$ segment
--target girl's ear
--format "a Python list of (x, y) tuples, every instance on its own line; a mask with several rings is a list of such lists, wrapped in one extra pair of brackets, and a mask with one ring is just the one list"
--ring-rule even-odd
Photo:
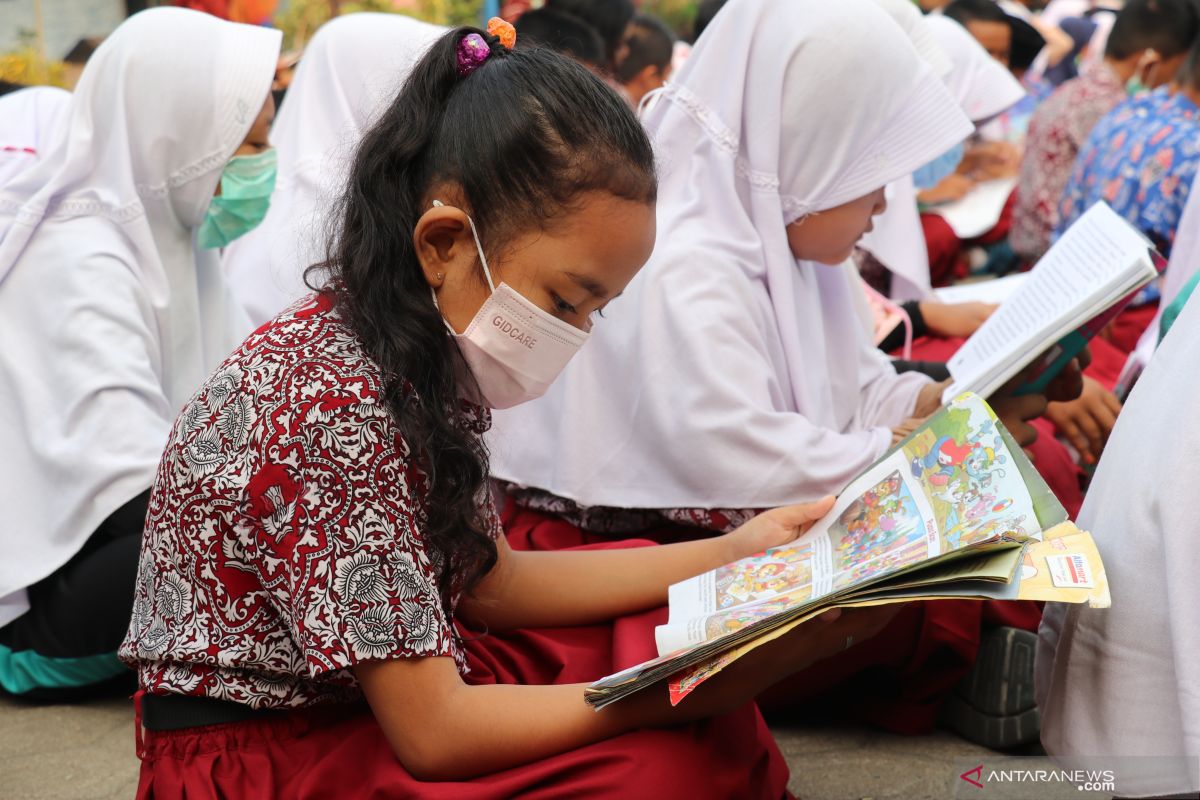
[(470, 231), (468, 218), (465, 212), (453, 206), (437, 205), (426, 211), (418, 221), (414, 230), (414, 248), (426, 279), (431, 287), (440, 288), (447, 277), (473, 268), (476, 257), (476, 250)]

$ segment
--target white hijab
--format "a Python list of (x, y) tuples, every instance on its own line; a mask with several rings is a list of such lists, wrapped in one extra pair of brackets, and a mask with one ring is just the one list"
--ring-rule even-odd
[[(979, 123), (997, 115), (1018, 102), (1025, 93), (1019, 82), (998, 62), (958, 23), (941, 16), (923, 17), (928, 35), (950, 61), (951, 69), (943, 75), (946, 84), (972, 122)], [(864, 237), (861, 246), (875, 256), (893, 275), (891, 297), (900, 301), (924, 299), (932, 295), (927, 248), (917, 206), (915, 186), (909, 174), (888, 185), (888, 209), (875, 220), (874, 230)]]
[(1158, 344), (1163, 313), (1176, 298), (1187, 283), (1200, 269), (1200, 174), (1193, 181), (1186, 204), (1178, 225), (1167, 268), (1161, 282), (1161, 297), (1157, 312), (1152, 323), (1145, 330), (1133, 355), (1144, 366), (1154, 354)]
[[(1045, 607), (1036, 662), (1038, 699), (1042, 712), (1042, 741), (1049, 754), (1067, 759), (1066, 766), (1086, 757), (1097, 757), (1092, 766), (1118, 769), (1118, 791), (1125, 797), (1161, 796), (1197, 792), (1196, 759), (1200, 754), (1200, 600), (1196, 577), (1200, 570), (1200, 543), (1193, 500), (1200, 477), (1200, 425), (1190, 406), (1200, 390), (1200, 301), (1189, 303), (1132, 392), (1103, 455), (1079, 518), (1079, 526), (1092, 531), (1104, 562), (1114, 601), (1110, 609), (1099, 610), (1051, 603)], [(1186, 771), (1178, 759), (1183, 755), (1191, 758)]]
[(901, 27), (918, 53), (929, 65), (938, 76), (944, 78), (955, 68), (948, 55), (939, 44), (926, 23), (928, 19), (911, 0), (872, 0), (883, 10)]
[(343, 184), (356, 146), (375, 118), (397, 94), (414, 64), (445, 29), (396, 14), (359, 13), (335, 18), (321, 27), (308, 45), (273, 126), (270, 137), (278, 152), (278, 175), (267, 216), (260, 225), (231, 244), (223, 253), (222, 266), (236, 296), (256, 325), (266, 322), (295, 300), (309, 292), (303, 280), (305, 268), (323, 259), (327, 215)]
[(3, 186), (19, 172), (31, 165), (40, 157), (51, 140), (65, 126), (65, 119), (71, 96), (69, 92), (53, 87), (32, 87), (12, 92), (0, 98), (0, 186)]
[(1026, 92), (1019, 82), (1002, 64), (994, 59), (961, 24), (942, 16), (927, 17), (928, 27), (935, 40), (949, 57), (953, 66), (946, 78), (946, 83), (971, 121), (981, 123), (1005, 111), (1023, 98)]
[(854, 309), (854, 287), (840, 268), (795, 260), (787, 243), (786, 224), (863, 196), (919, 166), (966, 136), (971, 127), (946, 89), (896, 25), (870, 0), (732, 0), (646, 118), (660, 161), (657, 246), (649, 262), (598, 323), (587, 344), (543, 399), (497, 414), (491, 447), (494, 474), (590, 505), (648, 508), (756, 508), (807, 500), (838, 489), (888, 448), (891, 427), (910, 414), (924, 377), (899, 375), (866, 338)]
[[(150, 486), (174, 416), (211, 370), (239, 343), (250, 327), (225, 290), (215, 253), (195, 249), (192, 238), (211, 201), (223, 168), (247, 134), (270, 90), (281, 39), (279, 31), (229, 23), (196, 11), (162, 7), (135, 14), (106, 39), (87, 65), (70, 103), (67, 126), (38, 163), (0, 190), (0, 385), (0, 481), (5, 497), (4, 521), (0, 528), (0, 599), (17, 593), (68, 561), (109, 514)], [(8, 607), (1, 625), (23, 609)]]

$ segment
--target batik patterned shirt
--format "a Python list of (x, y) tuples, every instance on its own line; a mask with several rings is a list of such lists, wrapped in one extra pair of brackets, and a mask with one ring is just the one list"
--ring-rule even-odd
[(1058, 223), (1058, 209), (1077, 157), (1096, 124), (1126, 98), (1126, 90), (1122, 82), (1106, 64), (1100, 63), (1086, 70), (1078, 77), (1062, 84), (1035, 112), (1030, 122), (1017, 192), (1009, 241), (1017, 255), (1031, 262), (1040, 258), (1050, 246), (1051, 237)]
[[(150, 692), (208, 696), (265, 708), (297, 707), (360, 696), (351, 668), (366, 660), (429, 656), (451, 656), (465, 672), (465, 658), (451, 623), (455, 597), (444, 604), (438, 587), (443, 565), (427, 549), (422, 538), (428, 477), (380, 399), (380, 371), (326, 297), (319, 296), (298, 305), (254, 333), (193, 396), (173, 427), (153, 488), (139, 564), (132, 622), (119, 655), (138, 668), (141, 685)], [(480, 436), (490, 422), (488, 411), (463, 403), (461, 422)], [(490, 498), (482, 511), (493, 535), (499, 533), (499, 520)]]
[(1080, 152), (1060, 206), (1060, 220), (1055, 233), (1059, 235), (1094, 203), (1102, 199), (1151, 240), (1164, 256), (1168, 256), (1200, 161), (1200, 108), (1180, 92), (1170, 95), (1158, 91), (1122, 103), (1098, 123)]

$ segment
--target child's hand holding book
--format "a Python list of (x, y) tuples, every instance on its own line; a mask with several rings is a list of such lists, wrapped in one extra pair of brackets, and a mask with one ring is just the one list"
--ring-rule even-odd
[(835, 499), (832, 495), (815, 502), (785, 506), (765, 511), (723, 537), (727, 547), (726, 563), (736, 561), (791, 542), (808, 530), (814, 522), (822, 518), (832, 508)]

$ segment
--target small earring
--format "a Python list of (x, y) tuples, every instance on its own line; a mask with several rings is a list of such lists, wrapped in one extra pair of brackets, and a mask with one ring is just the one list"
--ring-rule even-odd
[(438, 274), (437, 272), (437, 279), (438, 281), (442, 281), (444, 276), (443, 277), (443, 273), (439, 272)]

